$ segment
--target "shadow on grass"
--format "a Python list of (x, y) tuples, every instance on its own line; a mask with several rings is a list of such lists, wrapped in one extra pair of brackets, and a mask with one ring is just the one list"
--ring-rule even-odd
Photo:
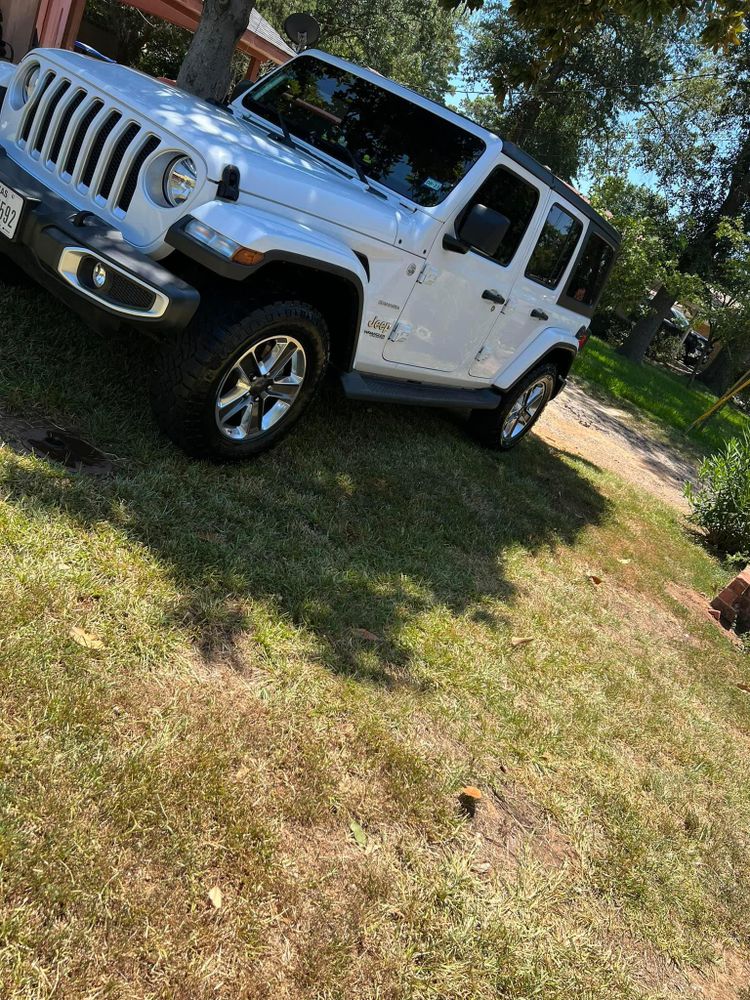
[[(50, 516), (63, 515), (87, 530), (107, 521), (128, 541), (146, 547), (166, 570), (183, 597), (171, 622), (187, 632), (206, 661), (218, 658), (244, 669), (237, 643), (249, 633), (267, 632), (274, 618), (312, 634), (316, 650), (331, 670), (383, 685), (417, 684), (410, 667), (415, 647), (429, 639), (430, 616), (446, 610), (502, 625), (497, 608), (515, 597), (507, 566), (514, 553), (574, 542), (582, 529), (603, 519), (608, 505), (591, 481), (559, 453), (532, 437), (513, 453), (497, 456), (474, 445), (455, 416), (430, 411), (366, 406), (346, 401), (333, 382), (293, 435), (275, 451), (242, 466), (218, 466), (191, 461), (158, 435), (145, 398), (150, 346), (123, 336), (106, 343), (67, 317), (60, 322), (56, 305), (40, 293), (0, 294), (0, 411), (42, 414), (74, 430), (115, 458), (115, 474), (92, 479), (63, 473), (41, 463), (4, 462), (0, 470), (5, 498), (20, 504), (43, 525)], [(377, 643), (356, 631), (363, 629), (378, 637)]]

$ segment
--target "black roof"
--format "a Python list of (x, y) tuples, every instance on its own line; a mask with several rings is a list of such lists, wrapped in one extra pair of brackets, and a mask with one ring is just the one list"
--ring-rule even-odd
[(569, 185), (554, 175), (552, 171), (540, 163), (532, 156), (510, 141), (503, 139), (503, 152), (511, 159), (547, 185), (553, 190), (574, 206), (601, 229), (604, 236), (618, 247), (621, 241), (621, 234), (579, 194)]

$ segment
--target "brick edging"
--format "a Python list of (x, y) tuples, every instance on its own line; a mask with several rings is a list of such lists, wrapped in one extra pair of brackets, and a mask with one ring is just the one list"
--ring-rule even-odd
[(727, 629), (734, 627), (738, 633), (750, 631), (750, 566), (748, 566), (732, 581), (731, 581), (711, 603), (713, 616)]

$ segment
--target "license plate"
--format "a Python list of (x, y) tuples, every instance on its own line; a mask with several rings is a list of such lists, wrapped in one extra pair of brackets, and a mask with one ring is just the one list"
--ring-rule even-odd
[(0, 235), (10, 239), (14, 238), (21, 216), (24, 205), (24, 198), (10, 188), (0, 183)]

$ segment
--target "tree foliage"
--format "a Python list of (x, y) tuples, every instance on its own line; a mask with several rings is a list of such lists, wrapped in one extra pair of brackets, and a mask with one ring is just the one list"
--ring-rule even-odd
[(624, 18), (634, 23), (650, 25), (655, 29), (674, 17), (682, 24), (690, 18), (697, 19), (701, 44), (711, 50), (726, 49), (737, 42), (744, 28), (747, 5), (743, 0), (716, 0), (702, 4), (692, 0), (600, 0), (587, 0), (583, 3), (571, 3), (567, 0), (511, 0), (510, 9), (520, 24), (540, 31), (546, 50), (553, 55), (581, 42), (585, 35), (612, 16)]
[[(320, 47), (330, 53), (369, 67), (439, 101), (450, 88), (450, 80), (457, 70), (460, 58), (459, 30), (466, 17), (452, 9), (446, 9), (436, 0), (308, 0), (303, 8), (317, 18), (321, 25)], [(287, 14), (300, 9), (299, 0), (264, 0), (257, 5), (262, 13), (279, 31)]]
[(86, 11), (87, 19), (116, 38), (118, 59), (125, 64), (157, 77), (176, 79), (192, 35), (187, 31), (155, 17), (148, 17), (138, 10), (121, 6), (118, 0), (88, 0)]
[(681, 301), (698, 302), (703, 300), (704, 286), (698, 275), (682, 272), (678, 264), (684, 246), (679, 229), (664, 196), (643, 185), (635, 184), (623, 177), (614, 175), (595, 180), (591, 193), (591, 204), (600, 211), (610, 215), (612, 223), (622, 235), (622, 245), (601, 300), (601, 309), (617, 308), (632, 317), (644, 314), (650, 294), (661, 285), (667, 285)]
[(554, 56), (544, 56), (544, 26), (525, 27), (501, 0), (492, 0), (473, 21), (464, 70), (465, 78), (478, 87), (488, 87), (490, 92), (466, 103), (467, 112), (486, 126), (523, 147), (566, 179), (574, 178), (608, 129), (613, 127), (621, 115), (637, 109), (645, 92), (657, 84), (671, 69), (669, 50), (676, 29), (671, 22), (657, 31), (624, 18), (610, 16), (584, 35), (578, 43)]

